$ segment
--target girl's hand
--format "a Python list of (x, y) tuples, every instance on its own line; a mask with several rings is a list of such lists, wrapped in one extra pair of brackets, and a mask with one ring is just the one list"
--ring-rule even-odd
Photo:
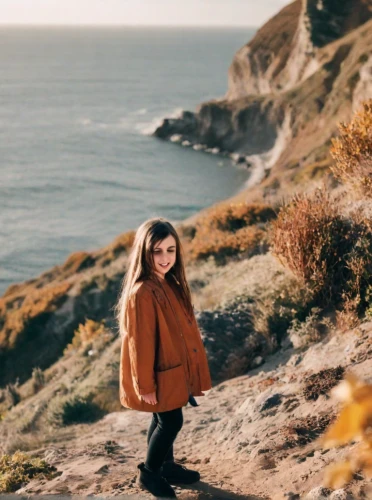
[(151, 404), (157, 404), (156, 393), (157, 392), (153, 392), (145, 395), (141, 395), (141, 397), (146, 403)]

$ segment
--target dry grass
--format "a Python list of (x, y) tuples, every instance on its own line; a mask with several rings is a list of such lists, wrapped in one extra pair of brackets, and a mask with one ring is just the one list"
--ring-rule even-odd
[(300, 321), (297, 317), (292, 320), (290, 328), (288, 328), (287, 333), (294, 347), (299, 348), (306, 347), (312, 343), (320, 341), (329, 331), (333, 326), (331, 320), (327, 317), (324, 316), (323, 310), (317, 307), (312, 307), (307, 317)]
[(294, 280), (289, 280), (282, 283), (278, 286), (273, 286), (264, 297), (256, 296), (252, 305), (252, 319), (254, 331), (262, 335), (267, 341), (269, 345), (273, 348), (277, 347), (277, 343), (284, 337), (287, 332), (290, 325), (295, 321), (299, 321), (297, 317), (302, 318), (311, 306), (312, 298), (312, 293), (306, 286), (304, 287)]
[(0, 298), (0, 316), (1, 320), (0, 325), (2, 328), (0, 332), (0, 347), (7, 348), (13, 348), (26, 328), (29, 322), (42, 315), (55, 311), (62, 303), (66, 299), (66, 295), (72, 284), (68, 282), (64, 282), (51, 286), (47, 286), (40, 289), (32, 289), (23, 297), (19, 297), (19, 304), (10, 297), (6, 297)]
[(332, 281), (331, 273), (339, 260), (339, 240), (347, 236), (347, 228), (339, 210), (337, 203), (325, 189), (318, 188), (310, 194), (304, 193), (295, 195), (291, 203), (282, 207), (277, 219), (273, 224), (273, 254), (286, 266), (304, 283), (310, 284), (315, 291), (322, 290), (329, 287)]
[(358, 194), (363, 197), (372, 198), (372, 99), (364, 103), (360, 110), (349, 124), (342, 123), (339, 125), (340, 137), (333, 139), (332, 144), (331, 153), (335, 161), (331, 169), (335, 177), (340, 179), (344, 183), (352, 190), (353, 194)]
[(62, 267), (63, 270), (68, 272), (69, 274), (73, 274), (81, 271), (90, 267), (94, 266), (95, 262), (95, 258), (89, 253), (84, 251), (78, 251), (80, 252), (75, 252), (69, 255)]
[(184, 243), (186, 252), (192, 260), (205, 259), (212, 256), (220, 263), (226, 263), (226, 258), (236, 255), (250, 257), (258, 253), (264, 253), (268, 248), (268, 241), (267, 228), (268, 224), (276, 215), (272, 207), (262, 204), (231, 203), (219, 205), (208, 211), (207, 215), (199, 219), (193, 231), (189, 230), (185, 236), (189, 236), (189, 241)]
[(4, 493), (13, 492), (19, 489), (23, 485), (28, 483), (33, 478), (39, 478), (50, 479), (56, 476), (57, 469), (53, 466), (48, 464), (45, 460), (38, 458), (32, 458), (22, 452), (18, 451), (11, 456), (9, 455), (4, 455), (0, 457), (0, 493)]
[(106, 330), (103, 320), (99, 322), (95, 321), (91, 319), (87, 319), (85, 323), (79, 325), (78, 329), (74, 331), (74, 336), (70, 344), (68, 344), (63, 353), (64, 355), (72, 351), (78, 351), (82, 352), (92, 348), (92, 344), (96, 339), (100, 338), (101, 339), (104, 347), (113, 337), (112, 334)]
[(318, 304), (324, 306), (331, 303), (336, 306), (342, 303), (344, 311), (343, 320), (352, 319), (368, 307), (367, 291), (369, 286), (372, 267), (372, 230), (371, 221), (365, 214), (362, 207), (352, 210), (346, 218), (342, 211), (341, 195), (333, 196), (323, 186), (310, 193), (296, 195), (292, 201), (281, 209), (277, 219), (273, 224), (273, 254), (295, 274), (300, 281), (310, 286), (316, 295)]
[(94, 394), (92, 392), (84, 395), (76, 394), (61, 395), (57, 397), (49, 404), (46, 415), (47, 422), (51, 425), (57, 427), (65, 426), (73, 424), (94, 422), (102, 417), (106, 412), (101, 408), (97, 404), (94, 400)]
[(116, 258), (119, 254), (123, 252), (127, 252), (132, 246), (134, 242), (135, 231), (128, 231), (130, 232), (123, 233), (118, 236), (114, 240), (107, 248), (110, 258)]
[(312, 180), (316, 181), (322, 179), (326, 175), (330, 173), (330, 169), (331, 163), (330, 159), (326, 158), (321, 160), (310, 163), (303, 167), (299, 168), (296, 172), (293, 177), (293, 182), (299, 185), (303, 185), (307, 183)]

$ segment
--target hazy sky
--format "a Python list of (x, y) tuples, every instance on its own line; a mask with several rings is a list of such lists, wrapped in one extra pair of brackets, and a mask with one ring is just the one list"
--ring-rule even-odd
[(0, 24), (86, 24), (153, 25), (182, 25), (259, 26), (279, 10), (291, 0), (0, 0)]

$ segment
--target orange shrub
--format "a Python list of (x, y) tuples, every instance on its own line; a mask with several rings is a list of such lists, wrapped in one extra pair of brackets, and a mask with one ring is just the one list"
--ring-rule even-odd
[(305, 283), (311, 284), (314, 290), (322, 290), (329, 289), (333, 280), (332, 274), (335, 270), (340, 257), (340, 238), (346, 238), (347, 228), (337, 206), (326, 190), (319, 188), (309, 194), (296, 194), (291, 203), (281, 208), (277, 219), (273, 224), (273, 254), (300, 279)]
[(366, 218), (361, 209), (356, 210), (346, 217), (341, 213), (339, 199), (331, 196), (325, 188), (317, 188), (313, 193), (296, 195), (290, 203), (281, 209), (277, 219), (273, 224), (272, 241), (274, 255), (302, 281), (311, 287), (319, 299), (326, 303), (330, 301), (337, 303), (341, 301), (347, 302), (349, 306), (354, 302), (354, 308), (359, 311), (367, 308), (366, 293), (371, 280), (372, 262), (372, 233), (370, 220)]
[(357, 192), (363, 196), (372, 198), (372, 98), (364, 103), (361, 109), (355, 116), (353, 120), (347, 125), (343, 123), (339, 124), (340, 137), (332, 139), (332, 146), (330, 150), (331, 154), (335, 161), (334, 165), (330, 167), (335, 177), (338, 178), (352, 188), (353, 192)]
[(187, 251), (193, 259), (198, 259), (205, 258), (212, 255), (219, 260), (223, 261), (226, 257), (238, 254), (243, 254), (248, 257), (268, 247), (268, 242), (266, 226), (268, 222), (277, 216), (271, 206), (260, 204), (235, 203), (222, 204), (208, 211), (207, 215), (197, 221), (194, 231), (190, 235), (191, 239), (191, 243), (185, 244)]
[(87, 319), (85, 323), (79, 325), (78, 329), (74, 331), (74, 336), (70, 344), (68, 344), (64, 351), (64, 355), (65, 354), (70, 351), (77, 350), (84, 348), (97, 338), (100, 337), (104, 337), (107, 332), (103, 323), (95, 321), (91, 319)]
[(234, 232), (247, 226), (248, 226), (269, 221), (275, 218), (276, 214), (272, 206), (255, 203), (238, 203), (234, 204), (232, 203), (227, 206), (222, 205), (220, 208), (217, 208), (210, 213), (209, 218), (209, 226), (224, 231), (230, 231)]
[(222, 259), (226, 257), (235, 255), (239, 253), (244, 253), (248, 256), (253, 255), (263, 241), (266, 234), (264, 231), (254, 226), (242, 228), (235, 233), (228, 233), (216, 230), (212, 231), (204, 230), (199, 231), (193, 245), (192, 254), (196, 259), (206, 258), (213, 255)]

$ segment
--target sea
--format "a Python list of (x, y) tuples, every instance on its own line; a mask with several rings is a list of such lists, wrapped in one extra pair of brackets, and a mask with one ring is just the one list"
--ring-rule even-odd
[(108, 244), (121, 233), (133, 229), (149, 217), (162, 216), (174, 222), (184, 219), (204, 208), (241, 190), (250, 175), (247, 170), (228, 159), (156, 139), (151, 134), (164, 117), (175, 116), (185, 109), (195, 110), (198, 103), (226, 94), (228, 69), (235, 52), (252, 38), (256, 28), (236, 28), (62, 27), (0, 27), (0, 294), (4, 293), (8, 286), (34, 277), (56, 264), (62, 264), (71, 252), (95, 250)]

